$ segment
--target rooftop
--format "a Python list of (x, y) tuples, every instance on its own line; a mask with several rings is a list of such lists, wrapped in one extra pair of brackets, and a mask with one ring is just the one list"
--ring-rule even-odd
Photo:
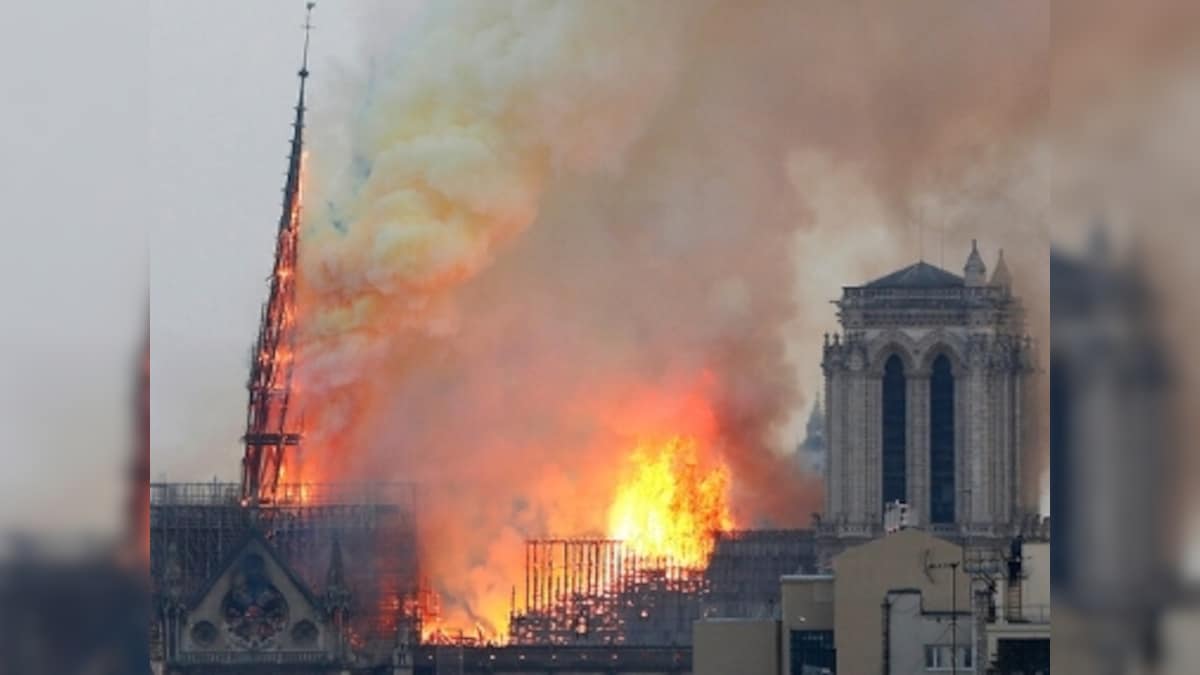
[(867, 283), (864, 287), (871, 288), (954, 288), (963, 287), (965, 282), (963, 278), (950, 272), (925, 262), (920, 261)]

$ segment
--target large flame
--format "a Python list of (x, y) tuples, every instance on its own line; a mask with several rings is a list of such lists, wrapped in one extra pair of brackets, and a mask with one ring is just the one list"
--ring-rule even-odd
[(637, 447), (629, 458), (627, 479), (620, 484), (609, 512), (609, 533), (611, 537), (622, 540), (638, 554), (687, 568), (699, 569), (706, 566), (713, 547), (714, 533), (734, 528), (728, 498), (729, 469), (720, 461), (702, 462), (695, 438), (677, 436), (660, 443), (644, 442)]

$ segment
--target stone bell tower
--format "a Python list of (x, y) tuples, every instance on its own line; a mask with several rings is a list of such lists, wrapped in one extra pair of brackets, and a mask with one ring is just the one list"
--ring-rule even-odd
[(882, 535), (887, 511), (903, 510), (909, 527), (919, 527), (957, 542), (1001, 542), (1018, 533), (1025, 515), (1020, 499), (1021, 451), (1026, 438), (1024, 417), (1029, 381), (1035, 368), (1031, 338), (1024, 334), (1024, 313), (1012, 291), (1010, 274), (1001, 252), (991, 279), (974, 241), (962, 277), (922, 261), (860, 286), (846, 287), (836, 304), (842, 333), (826, 336), (822, 365), (825, 376), (828, 453), (825, 508), (817, 533), (828, 555)]

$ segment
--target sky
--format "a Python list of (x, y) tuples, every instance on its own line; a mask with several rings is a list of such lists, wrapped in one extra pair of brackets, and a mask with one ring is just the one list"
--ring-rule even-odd
[(0, 58), (8, 66), (0, 84), (0, 157), (5, 244), (0, 246), (0, 296), (5, 310), (0, 333), (0, 447), (6, 462), (0, 474), (0, 532), (46, 528), (76, 531), (113, 530), (126, 485), (123, 480), (129, 459), (130, 401), (135, 351), (143, 330), (147, 284), (145, 179), (146, 49), (138, 39), (113, 39), (127, 31), (145, 35), (141, 3), (119, 0), (105, 3), (79, 3), (66, 13), (60, 3), (7, 3), (0, 27)]
[[(0, 161), (7, 242), (0, 249), (0, 287), (6, 311), (0, 336), (0, 448), (7, 466), (0, 474), (0, 536), (16, 531), (109, 536), (121, 528), (131, 454), (132, 402), (137, 359), (148, 326), (154, 354), (152, 361), (152, 477), (164, 474), (175, 480), (236, 479), (240, 427), (244, 414), (245, 357), (256, 333), (259, 305), (265, 296), (303, 40), (304, 1), (234, 2), (112, 0), (98, 3), (8, 2), (0, 29), (0, 59), (14, 65), (0, 81)], [(318, 7), (311, 68), (316, 78), (361, 47), (362, 12), (372, 2), (327, 2)]]

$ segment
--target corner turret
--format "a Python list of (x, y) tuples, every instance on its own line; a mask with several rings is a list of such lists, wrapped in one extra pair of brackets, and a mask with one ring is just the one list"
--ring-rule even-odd
[(986, 267), (977, 248), (977, 241), (972, 239), (972, 248), (964, 267), (964, 281), (967, 286), (981, 286), (987, 284)]
[(995, 269), (991, 278), (990, 285), (998, 287), (1009, 288), (1012, 283), (1012, 277), (1005, 262), (1003, 249), (1000, 249), (998, 258)]

